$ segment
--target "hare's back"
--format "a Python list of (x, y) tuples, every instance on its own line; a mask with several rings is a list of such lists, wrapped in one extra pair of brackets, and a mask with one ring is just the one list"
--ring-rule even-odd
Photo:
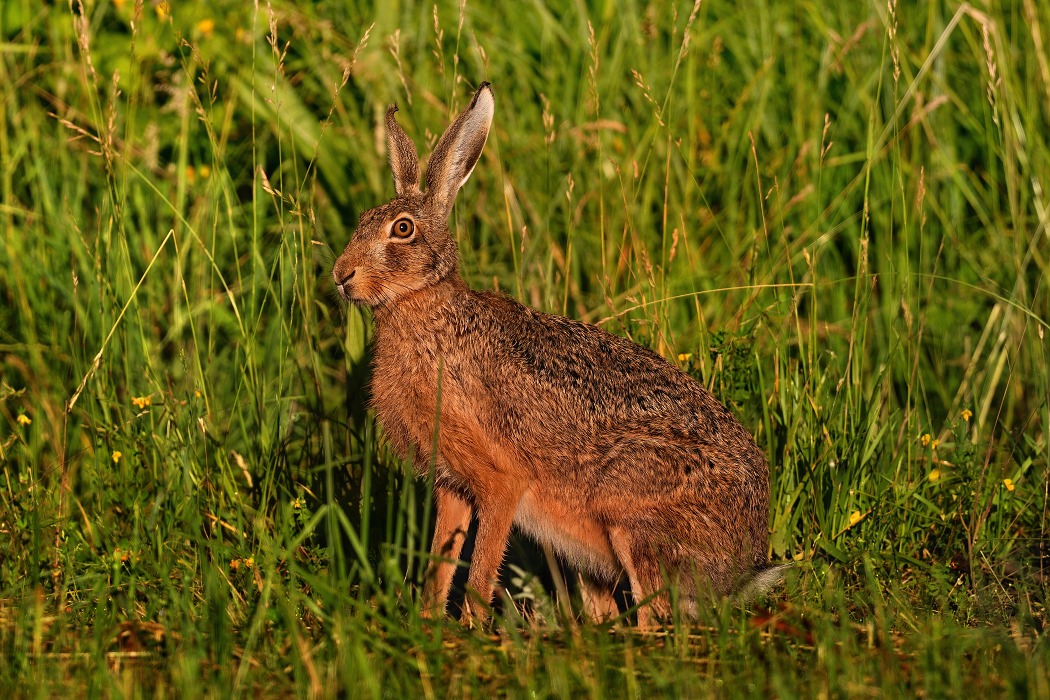
[(568, 431), (583, 439), (612, 438), (620, 429), (635, 425), (658, 441), (667, 440), (680, 445), (692, 443), (722, 452), (760, 454), (749, 432), (703, 386), (650, 350), (589, 324), (536, 311), (499, 294), (475, 293), (475, 306), (470, 323), (485, 339), (476, 346), (486, 355), (476, 365), (485, 375), (483, 382), (512, 412), (560, 431)]

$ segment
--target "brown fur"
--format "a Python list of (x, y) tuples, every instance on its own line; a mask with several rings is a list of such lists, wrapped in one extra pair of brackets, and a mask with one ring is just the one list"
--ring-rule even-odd
[[(340, 293), (348, 300), (373, 307), (375, 327), (372, 403), (391, 443), (401, 456), (415, 454), (419, 471), (427, 470), (435, 446), (437, 524), (424, 597), (428, 612), (442, 615), (471, 514), (479, 521), (468, 585), (485, 602), (490, 602), (512, 525), (556, 550), (582, 573), (588, 608), (608, 613), (611, 586), (626, 573), (637, 602), (663, 589), (668, 580), (677, 582), (688, 605), (703, 591), (727, 595), (767, 566), (768, 466), (750, 434), (705, 388), (652, 352), (594, 326), (530, 309), (503, 295), (469, 289), (458, 273), (458, 251), (446, 225), (456, 194), (476, 164), (487, 137), (494, 105), (490, 87), (484, 83), (439, 141), (427, 169), (427, 190), (421, 194), (416, 150), (394, 119), (395, 107), (387, 115), (390, 156), (398, 197), (363, 214), (355, 234), (332, 271)], [(671, 612), (668, 598), (661, 594), (639, 613), (640, 624)], [(411, 219), (415, 231), (405, 239), (395, 235), (395, 221)]]

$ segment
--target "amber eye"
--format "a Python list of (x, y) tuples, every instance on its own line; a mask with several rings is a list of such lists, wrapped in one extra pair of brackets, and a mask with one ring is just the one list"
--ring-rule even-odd
[(395, 221), (391, 229), (391, 235), (397, 238), (410, 238), (414, 232), (415, 228), (414, 222), (409, 218), (405, 217)]

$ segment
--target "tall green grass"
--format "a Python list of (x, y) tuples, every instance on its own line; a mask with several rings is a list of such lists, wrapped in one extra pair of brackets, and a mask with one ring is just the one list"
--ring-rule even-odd
[[(569, 3), (292, 3), (73, 1), (68, 5), (4, 0), (0, 23), (0, 684), (21, 694), (242, 695), (263, 692), (428, 697), (499, 692), (552, 696), (961, 694), (972, 691), (1049, 697), (1047, 626), (1050, 272), (1050, 15), (1036, 0), (977, 7), (962, 3), (638, 3), (627, 0)], [(424, 154), (479, 81), (493, 82), (498, 106), (489, 145), (450, 222), (472, 285), (499, 289), (537, 308), (588, 320), (653, 348), (708, 385), (753, 431), (772, 464), (771, 557), (799, 561), (784, 588), (752, 608), (724, 605), (645, 637), (630, 632), (630, 612), (610, 629), (573, 622), (571, 577), (529, 543), (515, 540), (503, 578), (506, 594), (491, 631), (420, 620), (415, 591), (433, 517), (428, 489), (388, 452), (367, 406), (369, 316), (337, 301), (329, 271), (362, 211), (392, 196), (380, 118), (390, 101)]]

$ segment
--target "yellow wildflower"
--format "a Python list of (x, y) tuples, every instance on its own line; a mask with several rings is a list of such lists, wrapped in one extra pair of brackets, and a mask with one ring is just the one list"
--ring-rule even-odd
[(930, 446), (932, 450), (936, 450), (938, 448), (939, 444), (939, 440), (935, 439), (933, 439)]
[(294, 509), (301, 509), (304, 504), (302, 498), (297, 497), (290, 503)]
[(151, 397), (147, 395), (148, 396), (133, 397), (131, 401), (138, 409), (143, 409), (151, 405)]
[(196, 170), (193, 165), (187, 165), (186, 170), (186, 181), (192, 184), (196, 181)]
[(920, 439), (921, 444), (925, 447), (929, 445), (931, 441), (931, 437), (929, 433), (924, 433)]
[(1007, 478), (1003, 480), (1003, 484), (1006, 489), (1011, 492), (1014, 491), (1015, 487), (1014, 483), (1011, 478)]
[(928, 478), (931, 483), (935, 483), (941, 479), (941, 473), (939, 469), (934, 469), (929, 473)]
[(254, 566), (254, 558), (253, 556), (249, 556), (244, 562), (245, 566), (250, 569)]
[(21, 413), (17, 416), (16, 420), (19, 425), (26, 426), (30, 425), (32, 423), (32, 419), (27, 415), (23, 413)]
[(123, 457), (123, 453), (115, 449), (112, 454), (112, 461), (117, 464)]
[(849, 520), (850, 526), (854, 526), (861, 521), (862, 517), (861, 513), (858, 511), (854, 511), (849, 515)]
[(965, 409), (960, 413), (961, 417), (965, 423), (969, 421), (973, 414), (970, 409)]
[(198, 170), (198, 173), (202, 179), (207, 179), (210, 175), (210, 166), (206, 165), (201, 165)]
[(236, 571), (239, 569), (240, 565), (240, 560), (236, 559), (235, 559), (230, 562), (230, 567), (231, 571)]
[(209, 36), (213, 33), (215, 26), (214, 20), (210, 18), (206, 18), (199, 21), (196, 26), (197, 30), (204, 36)]
[(678, 361), (683, 363), (688, 361), (692, 359), (692, 353), (680, 353), (678, 356)]

